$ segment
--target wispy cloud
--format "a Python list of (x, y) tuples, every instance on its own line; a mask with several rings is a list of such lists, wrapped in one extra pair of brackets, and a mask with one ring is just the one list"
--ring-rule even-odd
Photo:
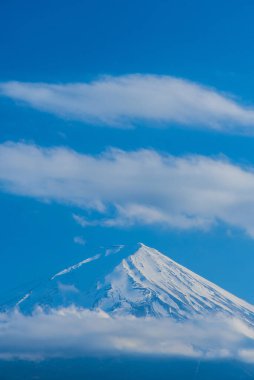
[(96, 226), (98, 224), (97, 221), (93, 221), (89, 220), (83, 216), (75, 214), (72, 214), (72, 216), (76, 223), (80, 225), (80, 226), (84, 228), (90, 226)]
[(220, 316), (215, 316), (178, 323), (168, 319), (160, 319), (112, 318), (102, 312), (92, 312), (88, 310), (71, 307), (66, 309), (51, 310), (47, 313), (40, 309), (28, 316), (23, 315), (17, 311), (11, 314), (0, 314), (0, 359), (13, 359), (38, 360), (57, 357), (66, 358), (93, 355), (101, 355), (124, 354), (133, 355), (138, 354), (160, 356), (174, 356), (194, 358), (214, 359), (231, 358), (254, 363), (254, 330), (237, 319), (226, 319)]
[(254, 236), (254, 167), (245, 168), (231, 163), (225, 158), (211, 158), (200, 156), (177, 157), (159, 154), (151, 150), (143, 150), (132, 152), (127, 152), (113, 149), (97, 156), (80, 154), (64, 148), (54, 148), (46, 149), (31, 145), (7, 143), (0, 145), (0, 185), (2, 190), (43, 200), (48, 200), (77, 205), (84, 209), (94, 209), (99, 216), (99, 220), (90, 221), (78, 215), (74, 215), (75, 220), (83, 226), (100, 224), (104, 226), (130, 226), (134, 224), (162, 225), (182, 229), (196, 228), (206, 230), (219, 221), (245, 230), (249, 235)]
[(208, 128), (226, 131), (239, 126), (238, 131), (246, 127), (250, 133), (254, 124), (254, 108), (245, 106), (228, 95), (223, 94), (218, 91), (190, 81), (168, 76), (142, 75), (136, 74), (117, 77), (108, 76), (89, 83), (59, 84), (35, 83), (9, 82), (0, 84), (0, 94), (22, 102), (39, 110), (49, 112), (59, 116), (83, 121), (91, 123), (116, 127), (127, 127), (143, 121), (148, 125), (154, 127), (170, 125), (172, 123), (188, 126)]
[(85, 239), (81, 236), (75, 236), (73, 239), (74, 243), (80, 245), (84, 246), (86, 243)]
[(58, 287), (58, 291), (59, 289), (60, 293), (64, 294), (71, 293), (79, 293), (79, 290), (74, 286), (76, 285), (70, 284), (65, 284), (60, 282), (59, 281), (57, 285)]

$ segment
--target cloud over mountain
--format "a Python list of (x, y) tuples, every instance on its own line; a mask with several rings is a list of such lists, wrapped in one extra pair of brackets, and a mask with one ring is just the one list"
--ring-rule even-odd
[(244, 229), (249, 235), (254, 236), (254, 180), (253, 167), (245, 168), (234, 164), (223, 158), (210, 158), (202, 156), (189, 156), (177, 157), (159, 154), (151, 150), (142, 150), (131, 152), (113, 149), (96, 156), (83, 154), (64, 148), (42, 148), (37, 146), (18, 143), (5, 143), (0, 146), (0, 181), (2, 190), (16, 194), (33, 197), (38, 199), (73, 204), (85, 209), (97, 210), (102, 217), (97, 221), (89, 221), (85, 224), (101, 224), (107, 226), (129, 226), (135, 224), (162, 225), (182, 229), (196, 228), (201, 229), (207, 229), (219, 221)]

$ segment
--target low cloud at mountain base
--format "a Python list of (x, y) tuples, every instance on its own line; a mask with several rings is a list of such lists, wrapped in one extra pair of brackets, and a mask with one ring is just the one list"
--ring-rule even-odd
[(92, 312), (88, 310), (69, 307), (70, 308), (51, 309), (48, 313), (39, 308), (31, 315), (23, 315), (17, 310), (11, 313), (1, 313), (0, 318), (0, 358), (4, 360), (13, 360), (17, 359), (30, 360), (39, 360), (57, 358), (71, 358), (104, 355), (102, 356), (119, 355), (147, 355), (153, 357), (181, 357), (213, 360), (220, 359), (235, 359), (251, 363), (254, 362), (254, 330), (241, 321), (216, 315), (209, 317), (197, 319), (187, 322), (175, 322), (168, 319), (118, 318), (112, 318), (100, 311)]

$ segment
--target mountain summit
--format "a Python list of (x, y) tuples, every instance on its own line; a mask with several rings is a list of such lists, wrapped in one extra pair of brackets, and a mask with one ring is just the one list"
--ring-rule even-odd
[(132, 255), (122, 260), (120, 264), (105, 279), (105, 283), (96, 304), (100, 308), (111, 314), (131, 314), (137, 316), (173, 317), (175, 319), (185, 319), (198, 314), (202, 315), (209, 312), (219, 312), (228, 314), (232, 316), (240, 316), (244, 319), (250, 321), (254, 321), (254, 307), (246, 302), (238, 298), (180, 265), (158, 251), (141, 244), (140, 248)]
[(219, 313), (240, 318), (246, 322), (254, 324), (254, 307), (184, 267), (175, 262), (155, 249), (146, 246), (140, 243), (138, 249), (131, 253), (122, 246), (116, 246), (110, 250), (106, 250), (102, 256), (98, 254), (59, 272), (53, 276), (45, 283), (31, 290), (15, 304), (25, 312), (31, 311), (35, 306), (39, 305), (45, 308), (68, 306), (73, 304), (79, 307), (87, 307), (91, 309), (101, 309), (111, 315), (117, 316), (156, 317), (170, 317), (176, 320), (190, 319), (195, 316), (211, 313)]

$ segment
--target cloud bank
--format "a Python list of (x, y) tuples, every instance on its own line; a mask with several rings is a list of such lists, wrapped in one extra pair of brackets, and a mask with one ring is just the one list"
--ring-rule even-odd
[(89, 83), (56, 84), (40, 83), (7, 82), (0, 84), (0, 94), (22, 102), (36, 109), (54, 114), (61, 117), (73, 119), (95, 124), (117, 127), (126, 127), (142, 122), (153, 127), (173, 124), (214, 129), (227, 131), (235, 127), (247, 127), (251, 131), (254, 124), (254, 108), (246, 107), (232, 98), (217, 91), (189, 81), (169, 76), (143, 75), (136, 74), (116, 77), (108, 76)]
[(82, 357), (92, 355), (109, 355), (116, 354), (166, 356), (176, 356), (194, 358), (217, 359), (236, 359), (254, 363), (254, 330), (237, 319), (226, 319), (218, 315), (211, 318), (204, 318), (178, 323), (168, 319), (157, 320), (153, 319), (121, 318), (112, 318), (103, 312), (92, 312), (88, 310), (71, 307), (63, 309), (53, 310), (47, 313), (40, 309), (36, 310), (33, 315), (26, 316), (16, 311), (10, 314), (0, 314), (0, 359), (10, 360), (14, 359), (37, 360), (60, 357), (65, 358)]
[(55, 201), (78, 206), (84, 209), (96, 210), (100, 216), (99, 221), (87, 220), (76, 214), (75, 219), (84, 226), (100, 224), (104, 226), (130, 226), (134, 224), (157, 225), (182, 229), (189, 229), (193, 228), (206, 230), (219, 221), (245, 230), (250, 236), (254, 236), (254, 167), (245, 168), (235, 165), (224, 158), (209, 158), (201, 156), (194, 156), (176, 157), (168, 155), (161, 155), (151, 150), (143, 150), (128, 152), (112, 149), (98, 156), (79, 154), (66, 148), (51, 148), (47, 149), (36, 146), (16, 143), (5, 143), (0, 146), (0, 187), (4, 191), (48, 201)]

